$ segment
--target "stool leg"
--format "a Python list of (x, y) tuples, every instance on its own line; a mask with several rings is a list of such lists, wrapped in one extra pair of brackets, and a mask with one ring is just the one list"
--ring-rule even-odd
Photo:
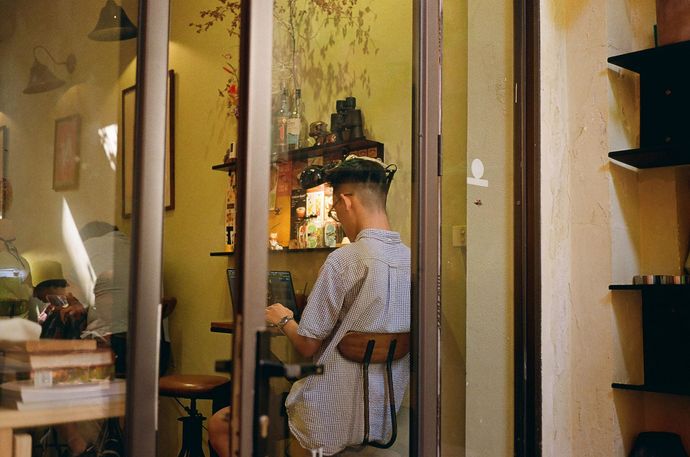
[(182, 446), (178, 456), (179, 457), (205, 457), (202, 448), (202, 424), (205, 419), (196, 409), (196, 403), (195, 399), (191, 399), (191, 404), (188, 416), (177, 418), (183, 423)]

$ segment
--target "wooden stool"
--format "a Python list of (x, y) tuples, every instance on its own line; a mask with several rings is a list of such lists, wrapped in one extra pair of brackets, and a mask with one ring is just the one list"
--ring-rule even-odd
[(177, 374), (164, 376), (159, 379), (159, 394), (166, 397), (185, 398), (190, 400), (190, 407), (183, 406), (189, 415), (178, 418), (183, 424), (182, 447), (177, 457), (204, 457), (202, 446), (202, 423), (206, 418), (200, 414), (196, 408), (196, 400), (214, 400), (213, 410), (220, 409), (221, 398), (229, 398), (230, 392), (230, 380), (225, 377), (213, 375), (186, 375)]
[[(361, 445), (369, 445), (383, 449), (391, 447), (397, 438), (397, 422), (394, 389), (392, 373), (392, 362), (403, 357), (409, 352), (410, 342), (410, 333), (376, 333), (348, 332), (337, 346), (340, 353), (345, 359), (362, 364), (363, 374), (364, 418), (365, 435)], [(392, 432), (390, 440), (386, 443), (374, 441), (369, 441), (369, 393), (368, 368), (370, 363), (386, 363), (387, 384), (390, 401), (390, 409)]]

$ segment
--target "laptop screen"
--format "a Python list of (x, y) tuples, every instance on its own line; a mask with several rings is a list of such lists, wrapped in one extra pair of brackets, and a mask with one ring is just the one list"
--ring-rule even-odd
[[(289, 271), (269, 271), (268, 275), (267, 300), (267, 305), (278, 303), (282, 304), (293, 312), (296, 320), (299, 320), (300, 313), (296, 305), (296, 299), (291, 274)], [(230, 290), (230, 294), (233, 304), (236, 303), (237, 292), (236, 277), (236, 270), (231, 268), (227, 270), (228, 280)]]

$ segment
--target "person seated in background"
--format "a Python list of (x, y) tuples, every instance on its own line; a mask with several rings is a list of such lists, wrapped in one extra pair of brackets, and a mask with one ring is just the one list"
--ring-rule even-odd
[[(353, 242), (330, 253), (322, 267), (299, 323), (295, 322), (292, 311), (278, 303), (267, 306), (265, 313), (266, 321), (275, 324), (286, 336), (299, 353), (324, 366), (323, 374), (309, 376), (294, 383), (286, 401), (291, 436), (290, 457), (311, 456), (310, 450), (323, 449), (324, 456), (349, 451), (345, 448), (360, 446), (364, 435), (363, 412), (364, 406), (361, 391), (361, 372), (339, 354), (337, 345), (348, 331), (387, 333), (410, 332), (410, 249), (402, 243), (398, 233), (391, 230), (386, 210), (387, 193), (395, 170), (395, 165), (386, 166), (375, 159), (350, 156), (336, 166), (312, 171), (323, 176), (310, 182), (300, 176), (301, 187), (308, 188), (326, 182), (333, 186), (332, 217), (340, 222), (346, 234)], [(221, 457), (229, 457), (229, 408), (215, 414), (209, 422), (209, 437), (212, 445)], [(393, 363), (393, 375), (397, 412), (409, 379), (409, 355)], [(378, 406), (371, 411), (386, 410), (385, 382), (371, 371), (370, 404)], [(391, 423), (385, 424), (371, 415), (370, 439), (380, 440), (390, 433)]]
[(82, 337), (105, 338), (115, 334), (120, 334), (127, 331), (127, 314), (128, 308), (130, 241), (128, 237), (115, 226), (102, 221), (93, 221), (84, 225), (79, 232), (88, 255), (95, 279), (93, 287), (94, 301), (88, 314), (86, 327)]
[[(79, 338), (84, 327), (87, 310), (68, 290), (69, 285), (63, 274), (62, 267), (59, 262), (50, 260), (31, 261), (31, 279), (34, 286), (33, 295), (29, 304), (29, 319), (42, 325), (43, 329), (42, 336), (56, 338)], [(48, 319), (49, 315), (54, 317)]]

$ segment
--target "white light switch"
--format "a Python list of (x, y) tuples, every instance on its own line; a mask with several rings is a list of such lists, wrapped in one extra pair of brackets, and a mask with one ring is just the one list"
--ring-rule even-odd
[(452, 247), (464, 247), (467, 243), (466, 234), (467, 226), (456, 225), (452, 227)]

